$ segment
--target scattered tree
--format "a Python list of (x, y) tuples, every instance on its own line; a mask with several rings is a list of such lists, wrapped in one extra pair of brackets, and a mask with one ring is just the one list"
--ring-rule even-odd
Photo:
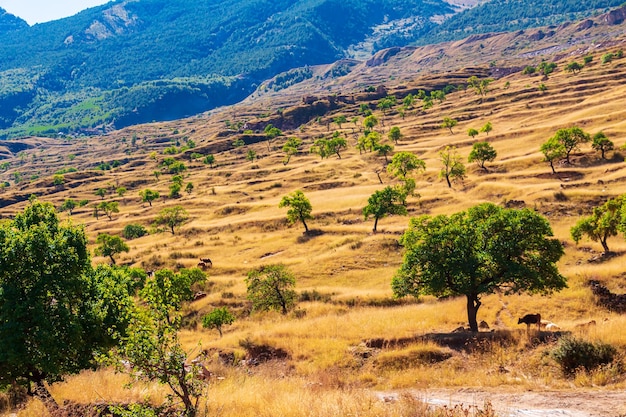
[(459, 180), (463, 180), (465, 177), (466, 169), (464, 165), (461, 161), (461, 156), (457, 153), (456, 149), (448, 146), (440, 152), (440, 156), (443, 167), (439, 174), (440, 178), (445, 178), (450, 189), (452, 186), (452, 181)]
[(407, 179), (410, 172), (418, 170), (424, 171), (426, 167), (425, 162), (417, 157), (416, 155), (410, 152), (403, 151), (395, 154), (387, 168), (388, 173), (403, 181)]
[(399, 127), (395, 126), (390, 129), (390, 130), (388, 134), (388, 138), (397, 145), (399, 140), (403, 138), (403, 136), (401, 132)]
[(99, 204), (98, 205), (98, 209), (105, 213), (105, 215), (110, 219), (108, 220), (112, 220), (112, 215), (115, 213), (119, 213), (119, 203), (117, 202), (104, 202), (104, 201)]
[(485, 164), (486, 161), (492, 162), (497, 157), (497, 153), (493, 147), (487, 142), (479, 142), (474, 144), (472, 150), (469, 155), (468, 160), (469, 163), (476, 162), (483, 170), (487, 171)]
[(71, 199), (66, 199), (62, 205), (60, 206), (59, 211), (69, 211), (70, 216), (71, 215), (73, 214), (73, 210), (78, 206), (78, 204), (75, 200)]
[(219, 307), (221, 308), (216, 308), (208, 314), (203, 317), (202, 322), (204, 328), (208, 328), (210, 329), (214, 328), (218, 330), (221, 339), (222, 335), (223, 337), (222, 328), (223, 326), (232, 324), (236, 319), (234, 315), (229, 311), (227, 307)]
[(151, 190), (152, 189), (146, 189), (141, 191), (140, 192), (139, 194), (143, 202), (148, 202), (150, 207), (151, 205), (152, 207), (152, 201), (153, 201), (159, 198), (160, 196), (159, 192)]
[(607, 239), (618, 234), (619, 229), (622, 218), (622, 208), (624, 205), (624, 196), (614, 199), (610, 199), (600, 207), (594, 207), (592, 215), (582, 218), (569, 230), (573, 239), (577, 244), (582, 238), (585, 235), (594, 242), (598, 242), (602, 245), (605, 254), (609, 254), (609, 248), (607, 243)]
[(305, 228), (305, 233), (309, 231), (306, 221), (313, 218), (311, 215), (312, 207), (311, 203), (301, 190), (297, 190), (291, 194), (282, 198), (279, 204), (279, 208), (289, 207), (287, 214), (287, 219), (290, 224), (300, 221), (302, 222)]
[(564, 146), (565, 150), (565, 158), (567, 163), (570, 164), (570, 155), (573, 150), (578, 150), (581, 144), (585, 143), (590, 141), (590, 135), (586, 133), (581, 129), (577, 127), (570, 128), (566, 128), (558, 130), (553, 138), (554, 138)]
[(99, 196), (103, 200), (106, 195), (107, 191), (108, 190), (104, 188), (100, 188), (95, 191), (95, 195)]
[(175, 234), (175, 228), (181, 226), (184, 222), (188, 220), (189, 216), (186, 210), (182, 206), (178, 205), (173, 207), (168, 207), (161, 210), (159, 214), (155, 220), (155, 225), (163, 225), (167, 226), (172, 234)]
[(269, 124), (265, 127), (264, 132), (265, 133), (267, 140), (268, 152), (272, 151), (271, 150), (271, 144), (274, 139), (279, 136), (283, 136), (283, 132), (279, 129), (275, 127), (271, 124)]
[(340, 130), (342, 128), (342, 124), (347, 123), (347, 119), (345, 115), (339, 115), (332, 120), (335, 122)]
[(565, 66), (565, 71), (567, 72), (571, 72), (574, 74), (581, 71), (583, 67), (584, 66), (575, 61), (573, 61)]
[(592, 148), (597, 151), (601, 152), (601, 158), (606, 160), (606, 152), (614, 149), (614, 145), (612, 141), (602, 132), (597, 132), (593, 137)]
[(215, 163), (215, 159), (214, 155), (210, 154), (208, 156), (207, 154), (203, 160), (203, 163), (208, 165), (212, 168)]
[(544, 156), (544, 161), (549, 163), (553, 173), (556, 174), (554, 163), (559, 160), (566, 156), (566, 151), (564, 146), (557, 138), (553, 137), (540, 146), (540, 150)]
[(257, 157), (257, 153), (253, 149), (249, 149), (247, 152), (246, 157), (247, 160), (251, 162), (253, 162)]
[(192, 182), (188, 182), (185, 187), (185, 191), (189, 194), (191, 194), (193, 192), (194, 186)]
[(147, 234), (148, 232), (144, 226), (137, 224), (129, 224), (124, 227), (122, 234), (124, 238), (129, 240), (141, 237)]
[(468, 129), (468, 136), (472, 137), (472, 139), (479, 134), (479, 131), (473, 128), (469, 128), (471, 129)]
[(481, 127), (480, 132), (488, 134), (486, 135), (488, 136), (489, 134), (493, 129), (492, 123), (491, 122), (487, 122), (484, 126)]
[(458, 121), (449, 117), (444, 117), (443, 121), (441, 125), (441, 128), (444, 128), (449, 129), (450, 133), (453, 134), (452, 128), (456, 126), (458, 123)]
[(484, 96), (489, 92), (488, 88), (489, 84), (495, 81), (491, 78), (480, 79), (475, 76), (471, 76), (468, 80), (468, 87), (472, 88), (478, 95)]
[(129, 247), (119, 236), (115, 236), (104, 233), (98, 235), (96, 242), (99, 246), (95, 250), (96, 255), (104, 256), (110, 258), (112, 264), (115, 265), (116, 263), (114, 255), (124, 252), (129, 252)]
[(373, 231), (376, 232), (379, 219), (386, 217), (388, 215), (405, 215), (408, 213), (405, 205), (406, 194), (403, 188), (387, 186), (382, 190), (377, 191), (369, 197), (367, 206), (363, 208), (363, 215), (366, 220), (371, 216), (373, 216), (375, 220)]
[(386, 162), (388, 162), (388, 155), (392, 153), (394, 148), (393, 145), (389, 144), (383, 144), (377, 146), (377, 154), (384, 157)]
[(286, 165), (288, 164), (292, 156), (297, 154), (301, 145), (302, 145), (302, 140), (296, 137), (289, 137), (284, 145), (282, 149), (285, 153), (285, 157), (282, 164)]
[(401, 243), (405, 248), (404, 262), (393, 279), (392, 287), (395, 295), (399, 297), (410, 295), (417, 297), (421, 295), (432, 295), (437, 297), (466, 296), (469, 327), (473, 331), (478, 332), (477, 314), (482, 295), (502, 291), (506, 294), (526, 292), (533, 293), (549, 293), (566, 287), (566, 278), (559, 273), (556, 264), (564, 253), (562, 245), (558, 239), (552, 238), (553, 233), (547, 220), (532, 210), (504, 209), (490, 203), (485, 203), (453, 215), (425, 216), (411, 219), (408, 229), (401, 238)]
[(268, 265), (249, 272), (246, 279), (247, 291), (247, 298), (253, 303), (253, 310), (258, 311), (268, 311), (272, 310), (279, 311), (285, 315), (296, 306), (297, 294), (293, 289), (295, 286), (295, 278), (285, 265), (279, 264), (275, 265)]
[(374, 127), (378, 125), (378, 120), (374, 115), (370, 115), (366, 117), (365, 117), (363, 121), (363, 124), (366, 130), (371, 131)]

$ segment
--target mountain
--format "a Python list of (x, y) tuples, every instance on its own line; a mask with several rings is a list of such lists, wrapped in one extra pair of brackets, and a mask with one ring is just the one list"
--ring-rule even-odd
[[(288, 83), (312, 76), (307, 66), (330, 63), (348, 57), (364, 58), (386, 46), (397, 45), (401, 46), (442, 35), (436, 31), (442, 21), (459, 22), (459, 27), (466, 28), (463, 18), (480, 2), (472, 1), (465, 2), (381, 0), (220, 0), (194, 3), (184, 0), (118, 0), (99, 7), (91, 8), (71, 17), (30, 27), (25, 22), (6, 14), (1, 18), (0, 43), (0, 137), (32, 135), (53, 135), (59, 132), (94, 133), (144, 122), (176, 119), (240, 101), (254, 91), (267, 79), (294, 68), (305, 68), (289, 76)], [(614, 4), (614, 0), (581, 0), (575, 5), (580, 14), (590, 14)], [(498, 0), (478, 6), (489, 18), (515, 8), (506, 2)], [(548, 8), (540, 9), (544, 16), (567, 16), (570, 2), (560, 2)], [(533, 16), (541, 11), (528, 6), (528, 14)], [(461, 32), (466, 29), (449, 29), (446, 33)]]
[(28, 26), (27, 22), (7, 12), (7, 11), (0, 7), (0, 34), (4, 34), (15, 30), (27, 28)]

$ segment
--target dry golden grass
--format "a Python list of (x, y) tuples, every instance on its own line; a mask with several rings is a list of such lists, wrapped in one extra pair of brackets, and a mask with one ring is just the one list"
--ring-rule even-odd
[[(379, 233), (372, 234), (373, 219), (365, 221), (360, 213), (372, 193), (382, 187), (374, 171), (383, 165), (383, 159), (349, 148), (338, 158), (321, 159), (306, 152), (316, 136), (327, 134), (325, 125), (310, 121), (301, 130), (284, 133), (304, 138), (304, 151), (284, 167), (277, 140), (271, 153), (264, 142), (248, 146), (261, 156), (256, 162), (245, 161), (245, 153), (225, 149), (236, 135), (222, 137), (225, 119), (244, 120), (266, 111), (258, 107), (234, 108), (205, 117), (133, 127), (98, 138), (78, 139), (65, 144), (43, 139), (23, 140), (33, 145), (22, 162), (16, 156), (9, 171), (0, 174), (0, 180), (10, 180), (16, 171), (40, 177), (3, 190), (1, 216), (8, 216), (23, 208), (32, 192), (59, 207), (66, 198), (99, 202), (95, 189), (125, 186), (129, 192), (120, 198), (112, 190), (105, 199), (120, 202), (120, 214), (95, 220), (89, 207), (76, 209), (70, 220), (85, 225), (92, 247), (99, 232), (119, 234), (125, 225), (136, 222), (148, 227), (161, 208), (181, 204), (192, 216), (176, 235), (161, 232), (130, 241), (130, 253), (119, 255), (118, 263), (141, 266), (147, 269), (193, 267), (201, 256), (214, 260), (206, 290), (209, 296), (186, 307), (185, 313), (199, 317), (218, 305), (228, 305), (239, 317), (220, 340), (216, 331), (204, 330), (196, 321), (180, 333), (183, 344), (194, 356), (202, 349), (232, 351), (240, 358), (245, 353), (239, 342), (247, 340), (285, 349), (291, 357), (286, 363), (250, 368), (226, 368), (214, 358), (211, 366), (222, 379), (209, 386), (207, 415), (236, 416), (424, 415), (407, 409), (418, 406), (406, 398), (389, 405), (373, 397), (372, 389), (484, 386), (532, 389), (537, 387), (604, 386), (621, 390), (625, 385), (623, 375), (613, 368), (577, 375), (574, 381), (564, 379), (547, 353), (553, 344), (529, 344), (524, 327), (516, 325), (518, 317), (535, 311), (581, 338), (609, 343), (626, 353), (625, 318), (599, 307), (585, 282), (599, 278), (614, 292), (626, 292), (623, 280), (626, 243), (621, 236), (608, 241), (617, 256), (601, 262), (588, 262), (602, 251), (600, 245), (586, 240), (575, 246), (568, 233), (579, 217), (609, 197), (626, 193), (626, 166), (618, 151), (609, 153), (609, 161), (601, 161), (588, 144), (574, 156), (573, 166), (558, 166), (556, 176), (542, 160), (538, 147), (560, 128), (578, 125), (592, 134), (603, 130), (618, 148), (626, 143), (626, 66), (621, 59), (609, 65), (595, 64), (575, 76), (559, 70), (543, 82), (549, 90), (539, 92), (539, 79), (516, 73), (495, 81), (484, 101), (470, 91), (450, 93), (445, 101), (429, 110), (387, 115), (384, 131), (397, 124), (405, 134), (395, 151), (413, 151), (426, 161), (427, 171), (416, 178), (419, 197), (409, 199), (410, 215), (453, 213), (486, 201), (502, 204), (514, 199), (546, 216), (567, 252), (558, 266), (569, 281), (569, 289), (547, 296), (493, 294), (485, 296), (478, 317), (497, 330), (513, 330), (513, 344), (492, 344), (474, 352), (455, 351), (419, 341), (380, 351), (365, 359), (357, 353), (366, 340), (414, 338), (427, 333), (446, 333), (466, 323), (465, 299), (394, 302), (389, 282), (402, 261), (402, 252), (396, 243), (409, 222), (407, 217), (395, 216), (379, 221)], [(284, 263), (296, 274), (298, 291), (316, 291), (328, 299), (300, 303), (298, 315), (249, 314), (244, 279), (248, 270), (269, 263)], [(106, 370), (84, 373), (52, 386), (55, 398), (82, 402), (107, 401), (163, 400), (164, 390), (151, 385), (123, 391), (124, 379)], [(164, 148), (187, 137), (198, 143), (195, 151), (215, 154), (217, 165), (214, 169), (180, 155), (189, 168), (184, 181), (194, 183), (194, 191), (177, 199), (161, 198), (150, 206), (139, 201), (138, 191), (150, 187), (167, 196), (170, 174), (153, 177)], [(468, 164), (468, 177), (449, 190), (439, 178), (439, 151), (452, 143), (465, 158), (476, 140), (488, 140), (499, 154), (486, 172)], [(314, 206), (311, 228), (322, 231), (318, 236), (303, 238), (301, 225), (288, 226), (279, 199), (297, 189), (303, 190)], [(51, 174), (64, 167), (76, 167), (80, 172), (67, 174), (65, 187), (54, 188)], [(495, 130), (472, 141), (466, 133), (469, 128), (479, 128), (489, 121)], [(126, 161), (121, 167), (105, 172), (92, 169), (101, 161)], [(446, 115), (460, 120), (453, 134), (438, 127)], [(19, 416), (43, 416), (39, 403), (32, 402)], [(443, 352), (451, 354), (448, 359), (432, 363), (423, 358)], [(598, 325), (584, 332), (575, 325), (595, 320)], [(340, 109), (341, 114), (355, 115), (359, 105)], [(354, 145), (352, 123), (342, 129)], [(134, 133), (139, 137), (135, 148), (129, 142)], [(385, 185), (394, 181), (383, 172)], [(95, 264), (108, 261), (94, 257)], [(149, 153), (157, 151), (157, 162)]]

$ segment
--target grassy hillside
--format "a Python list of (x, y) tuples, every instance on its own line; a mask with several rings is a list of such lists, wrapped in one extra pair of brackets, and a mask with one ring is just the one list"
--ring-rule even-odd
[[(209, 389), (206, 415), (282, 415), (286, 416), (313, 415), (404, 415), (403, 410), (420, 408), (409, 396), (387, 406), (375, 399), (375, 392), (467, 387), (508, 391), (581, 388), (602, 387), (608, 390), (623, 390), (626, 380), (619, 365), (565, 378), (549, 355), (555, 340), (530, 343), (516, 318), (534, 311), (580, 338), (612, 344), (625, 355), (624, 317), (597, 304), (587, 281), (600, 280), (614, 293), (624, 293), (623, 272), (626, 242), (621, 235), (608, 241), (615, 256), (603, 259), (599, 243), (584, 241), (576, 246), (568, 232), (578, 219), (609, 198), (626, 193), (626, 167), (622, 147), (626, 145), (625, 58), (602, 63), (601, 56), (624, 49), (623, 43), (593, 52), (591, 61), (576, 75), (563, 69), (571, 60), (583, 61), (575, 52), (558, 61), (556, 71), (545, 78), (515, 71), (492, 82), (485, 97), (470, 89), (450, 90), (443, 101), (423, 110), (421, 103), (401, 114), (399, 105), (384, 114), (377, 109), (377, 94), (345, 90), (351, 101), (330, 97), (270, 112), (265, 101), (227, 108), (207, 117), (137, 126), (98, 137), (59, 141), (35, 138), (3, 143), (0, 152), (9, 158), (0, 175), (6, 186), (0, 194), (1, 216), (9, 216), (23, 207), (31, 193), (60, 207), (66, 199), (89, 200), (87, 205), (63, 216), (85, 225), (93, 249), (98, 233), (120, 234), (128, 223), (149, 227), (162, 208), (182, 204), (191, 217), (175, 236), (164, 231), (129, 241), (130, 253), (119, 255), (117, 262), (151, 269), (193, 267), (202, 256), (213, 260), (207, 285), (201, 288), (208, 296), (185, 307), (187, 325), (180, 335), (191, 355), (207, 350), (211, 369), (219, 378)], [(363, 127), (362, 104), (374, 110), (381, 123), (375, 128), (385, 137), (393, 125), (404, 134), (394, 150), (413, 152), (426, 162), (426, 171), (416, 177), (418, 195), (408, 199), (409, 216), (451, 214), (483, 202), (531, 208), (547, 218), (566, 251), (558, 267), (568, 279), (568, 288), (552, 296), (486, 295), (477, 317), (498, 331), (512, 335), (465, 350), (452, 342), (440, 344), (424, 340), (424, 334), (446, 334), (466, 323), (465, 299), (392, 299), (390, 281), (403, 259), (398, 239), (408, 225), (408, 217), (394, 216), (380, 220), (378, 233), (372, 233), (373, 219), (364, 220), (361, 212), (370, 194), (395, 181), (382, 170), (385, 158), (370, 152), (360, 153), (355, 145)], [(243, 279), (252, 268), (274, 263), (283, 263), (295, 274), (301, 299), (296, 312), (286, 317), (276, 314), (251, 314)], [(85, 373), (52, 387), (55, 397), (82, 402), (125, 401), (146, 397), (157, 403), (163, 400), (163, 388), (136, 386), (133, 392), (122, 390), (123, 380), (106, 370)], [(578, 126), (592, 134), (603, 131), (617, 146), (604, 161), (588, 144), (574, 153), (571, 165), (559, 164), (554, 175), (538, 148), (560, 128)], [(451, 144), (465, 160), (476, 141), (488, 141), (499, 153), (486, 171), (467, 162), (467, 178), (450, 188), (439, 177), (439, 151)], [(490, 69), (484, 66), (457, 72), (435, 74), (398, 85), (387, 83), (387, 93), (402, 99), (408, 92), (464, 84), (471, 74), (482, 78)], [(299, 224), (289, 227), (279, 199), (299, 188), (312, 202), (314, 220), (308, 225), (318, 232), (305, 236)], [(289, 358), (254, 367), (224, 365), (217, 352), (243, 357), (248, 346), (266, 345), (286, 351)], [(239, 318), (221, 337), (200, 327), (200, 317), (217, 306), (228, 306)], [(331, 135), (337, 129), (351, 145), (337, 158), (322, 159), (308, 152), (317, 138)], [(267, 144), (264, 126), (321, 108), (327, 111)], [(168, 199), (172, 176), (161, 164), (169, 156), (187, 165), (183, 180), (194, 185), (192, 192)], [(286, 136), (298, 136), (305, 145), (285, 166), (281, 149)], [(111, 219), (93, 217), (93, 205), (102, 201), (117, 201), (121, 211)], [(158, 190), (162, 197), (150, 206), (140, 201), (137, 193), (147, 188)], [(494, 131), (471, 138), (466, 132), (471, 128), (479, 129), (490, 121)], [(43, 415), (39, 403), (31, 403), (19, 416)], [(445, 116), (459, 121), (451, 131), (440, 127)], [(195, 153), (215, 156), (214, 167), (204, 164)], [(332, 120), (341, 114), (349, 119), (341, 128)], [(576, 326), (592, 320), (598, 325), (584, 330)], [(624, 413), (620, 401), (609, 411)], [(54, 174), (62, 176), (62, 184), (54, 185)], [(259, 158), (247, 160), (248, 151), (254, 151)], [(106, 189), (103, 199), (95, 195), (97, 189)], [(239, 138), (246, 144), (240, 148), (232, 146)], [(122, 186), (127, 190), (121, 197), (116, 191)]]

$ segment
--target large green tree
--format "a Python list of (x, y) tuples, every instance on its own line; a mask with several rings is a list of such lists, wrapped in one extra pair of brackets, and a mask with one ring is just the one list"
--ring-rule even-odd
[(305, 221), (313, 218), (311, 215), (312, 207), (311, 203), (301, 190), (296, 190), (295, 192), (282, 198), (279, 204), (279, 208), (288, 207), (287, 218), (289, 223), (292, 224), (298, 221), (302, 222), (306, 232), (310, 231)]
[(466, 173), (465, 165), (461, 162), (461, 158), (456, 149), (447, 145), (446, 148), (440, 152), (440, 156), (442, 164), (442, 168), (439, 174), (440, 178), (445, 178), (450, 189), (452, 186), (452, 182), (456, 180), (464, 180)]
[(246, 279), (247, 289), (247, 298), (252, 302), (254, 310), (268, 311), (273, 310), (279, 311), (285, 316), (296, 304), (297, 298), (297, 294), (293, 289), (295, 286), (295, 278), (285, 265), (278, 264), (276, 265), (269, 265), (250, 271)]
[(33, 201), (12, 220), (0, 224), (0, 385), (21, 384), (28, 386), (28, 391), (40, 397), (50, 410), (58, 407), (48, 391), (45, 382), (52, 383), (68, 375), (94, 366), (94, 354), (114, 345), (116, 332), (123, 332), (127, 305), (132, 304), (124, 286), (118, 286), (115, 277), (105, 268), (96, 273), (92, 270), (85, 232), (82, 227), (60, 223), (52, 204)]
[(553, 137), (556, 140), (564, 146), (565, 150), (565, 158), (567, 163), (570, 164), (570, 155), (572, 151), (579, 149), (581, 144), (585, 143), (590, 141), (590, 135), (581, 129), (577, 127), (570, 127), (572, 128), (559, 129)]
[(142, 200), (142, 202), (148, 202), (150, 206), (152, 206), (152, 202), (160, 197), (160, 192), (149, 189), (146, 189), (141, 191), (140, 190), (139, 194)]
[(114, 257), (114, 255), (124, 252), (129, 252), (129, 246), (118, 236), (110, 235), (106, 233), (100, 233), (95, 241), (99, 244), (95, 251), (96, 254), (110, 258), (112, 264), (116, 264)]
[(410, 295), (417, 297), (421, 295), (433, 295), (437, 297), (466, 296), (469, 327), (473, 331), (478, 331), (477, 315), (482, 295), (502, 291), (506, 294), (526, 292), (533, 293), (546, 293), (566, 287), (566, 278), (559, 273), (556, 263), (564, 253), (562, 243), (554, 238), (548, 220), (530, 209), (504, 209), (489, 202), (452, 215), (426, 216), (411, 219), (408, 229), (400, 240), (405, 249), (403, 264), (393, 279), (392, 286), (395, 295), (400, 297)]
[(614, 143), (602, 132), (598, 132), (593, 136), (592, 147), (595, 150), (601, 152), (601, 159), (606, 159), (606, 152), (614, 149)]
[(381, 190), (377, 191), (369, 197), (367, 206), (363, 208), (363, 214), (366, 220), (371, 216), (373, 216), (375, 220), (373, 230), (376, 233), (379, 219), (383, 218), (388, 215), (406, 215), (407, 213), (405, 202), (407, 195), (404, 187), (394, 187), (388, 186)]
[(495, 149), (487, 142), (478, 142), (473, 145), (471, 152), (468, 157), (468, 162), (476, 162), (483, 170), (488, 171), (484, 164), (488, 161), (491, 162), (497, 157), (497, 153)]
[(549, 163), (553, 173), (556, 174), (555, 163), (565, 157), (566, 151), (564, 146), (559, 140), (553, 137), (541, 145), (540, 150), (544, 156), (544, 161)]

